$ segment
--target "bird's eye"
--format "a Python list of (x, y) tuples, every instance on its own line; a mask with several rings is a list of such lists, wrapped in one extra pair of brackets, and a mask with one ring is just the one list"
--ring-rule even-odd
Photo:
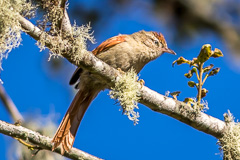
[(159, 46), (159, 41), (156, 40), (154, 41), (155, 45)]

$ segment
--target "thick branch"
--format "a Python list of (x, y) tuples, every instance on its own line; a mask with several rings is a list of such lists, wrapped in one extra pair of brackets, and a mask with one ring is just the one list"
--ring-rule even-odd
[[(98, 77), (99, 78), (107, 82), (108, 83), (115, 84), (111, 81), (115, 81), (115, 79), (116, 75), (120, 75), (119, 71), (111, 67), (102, 61), (97, 58), (90, 52), (84, 57), (82, 59), (79, 64), (72, 60), (71, 55), (67, 54), (71, 51), (72, 48), (68, 47), (72, 45), (65, 43), (62, 52), (62, 56), (68, 60), (71, 63), (77, 66), (81, 67), (90, 71), (93, 73), (95, 73)], [(24, 31), (25, 32), (31, 36), (33, 38), (38, 41), (40, 39), (41, 35), (44, 35), (46, 39), (53, 40), (54, 42), (54, 37), (46, 34), (37, 27), (34, 25), (29, 21), (23, 17), (19, 15), (18, 19)], [(47, 47), (51, 49), (51, 40), (50, 42), (45, 44), (46, 46)]]
[[(197, 129), (213, 136), (217, 138), (221, 137), (224, 131), (225, 127), (225, 123), (220, 120), (210, 116), (204, 113), (198, 112), (198, 113), (187, 105), (179, 101), (174, 100), (157, 93), (157, 92), (153, 91), (146, 87), (142, 87), (141, 92), (141, 96), (142, 98), (141, 103), (144, 104), (151, 109), (160, 113), (166, 114)], [(113, 87), (115, 83), (119, 77), (120, 73), (115, 69), (98, 59), (91, 53), (87, 55), (81, 60), (79, 64), (76, 64), (67, 53), (66, 51), (72, 48), (68, 48), (63, 50), (63, 55), (71, 63), (88, 70), (92, 72), (98, 78), (108, 83), (109, 87)], [(22, 25), (23, 29), (30, 32), (26, 32), (35, 39), (38, 40), (40, 35), (42, 31), (41, 31), (30, 22), (22, 17), (21, 16), (19, 20)]]
[(156, 112), (162, 113), (170, 116), (184, 123), (189, 125), (194, 128), (198, 130), (211, 135), (217, 138), (218, 138), (222, 137), (226, 126), (225, 122), (220, 120), (216, 118), (201, 112), (200, 111), (196, 113), (196, 111), (191, 108), (191, 107), (184, 103), (173, 99), (162, 95), (152, 90), (147, 87), (142, 87), (141, 92), (142, 99), (140, 102)]
[[(28, 142), (35, 144), (33, 145), (37, 145), (43, 149), (51, 151), (52, 146), (51, 139), (48, 137), (42, 135), (37, 132), (30, 130), (21, 126), (18, 126), (11, 124), (5, 122), (0, 120), (0, 133), (13, 137), (22, 139), (23, 140), (30, 141)], [(82, 151), (75, 148), (72, 148), (69, 153), (65, 152), (63, 156), (73, 159), (75, 159), (80, 160), (78, 159), (85, 160), (101, 160), (101, 159), (91, 155), (87, 153)], [(60, 154), (60, 150), (58, 147), (57, 149), (53, 151)]]

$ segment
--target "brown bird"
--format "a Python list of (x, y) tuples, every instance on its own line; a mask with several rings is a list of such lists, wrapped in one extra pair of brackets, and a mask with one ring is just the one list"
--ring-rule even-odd
[[(94, 55), (106, 63), (115, 68), (119, 68), (123, 71), (127, 71), (133, 67), (137, 73), (149, 62), (155, 59), (161, 55), (165, 52), (170, 53), (175, 55), (176, 53), (172, 50), (168, 48), (166, 41), (164, 37), (161, 33), (153, 32), (152, 31), (148, 32), (141, 30), (143, 31), (136, 32), (130, 35), (119, 35), (111, 38), (105, 41), (92, 51)], [(65, 151), (69, 152), (73, 145), (75, 138), (75, 136), (81, 121), (87, 109), (90, 104), (100, 91), (105, 89), (108, 85), (93, 77), (88, 71), (81, 68), (77, 68), (72, 77), (70, 81), (70, 85), (77, 83), (76, 88), (79, 90), (74, 98), (63, 119), (52, 141), (54, 144), (52, 149), (55, 150), (59, 145), (61, 148), (61, 154), (64, 154)]]

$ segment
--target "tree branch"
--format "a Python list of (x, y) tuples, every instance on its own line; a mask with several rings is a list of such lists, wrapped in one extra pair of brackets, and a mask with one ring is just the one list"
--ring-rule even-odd
[(72, 36), (72, 33), (70, 20), (67, 12), (66, 7), (67, 0), (60, 0), (59, 3), (59, 7), (63, 9), (63, 15), (62, 19), (58, 20), (60, 21), (59, 24), (60, 26), (59, 27), (61, 31), (64, 35), (71, 36)]
[[(222, 137), (224, 130), (226, 126), (225, 122), (201, 112), (197, 112), (188, 105), (184, 103), (162, 95), (157, 93), (158, 92), (153, 91), (146, 87), (141, 87), (141, 96), (142, 98), (140, 102), (145, 105), (151, 109), (160, 113), (166, 114), (182, 122), (187, 124), (200, 131), (202, 131), (215, 137), (218, 138)], [(67, 51), (71, 50), (71, 45), (66, 44), (62, 51), (62, 56), (66, 58), (69, 62), (73, 64), (88, 70), (94, 75), (98, 78), (104, 81), (108, 84), (109, 88), (114, 86), (114, 84), (121, 75), (120, 75), (119, 71), (111, 67), (96, 57), (90, 52), (80, 60), (79, 64), (73, 61)], [(24, 18), (20, 16), (19, 21), (25, 31), (36, 40), (39, 40), (40, 36), (43, 32), (29, 21)], [(48, 35), (49, 39), (54, 39), (54, 38)], [(45, 44), (49, 47), (52, 44)]]
[(66, 8), (64, 11), (64, 16), (62, 20), (62, 29), (63, 33), (67, 34), (68, 35), (72, 35), (71, 25), (69, 17)]
[[(51, 138), (44, 136), (40, 134), (39, 133), (23, 127), (21, 126), (17, 126), (0, 120), (0, 133), (16, 138), (20, 138), (21, 139), (29, 142), (35, 144), (33, 145), (37, 145), (43, 149), (47, 150), (52, 151), (52, 147)], [(101, 160), (101, 159), (91, 155), (78, 149), (74, 148), (72, 148), (69, 153), (65, 152), (63, 156), (73, 159), (80, 160), (78, 159), (85, 160)], [(61, 154), (60, 153), (60, 147), (53, 151), (57, 153)]]
[(199, 111), (198, 112), (185, 103), (162, 95), (144, 86), (141, 90), (142, 101), (141, 99), (140, 102), (148, 107), (154, 111), (168, 115), (198, 130), (211, 135), (217, 138), (218, 138), (222, 137), (226, 127), (226, 123), (216, 118)]
[(3, 86), (0, 83), (0, 98), (2, 101), (5, 107), (11, 116), (12, 118), (15, 122), (19, 120), (22, 121), (24, 120), (22, 116), (15, 105), (12, 100), (8, 95), (5, 90)]

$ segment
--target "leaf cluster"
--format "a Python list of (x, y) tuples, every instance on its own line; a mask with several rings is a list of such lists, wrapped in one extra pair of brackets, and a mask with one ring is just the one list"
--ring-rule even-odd
[[(192, 78), (193, 75), (196, 75), (197, 79), (197, 81), (188, 81), (188, 86), (192, 88), (196, 88), (198, 92), (197, 97), (197, 105), (199, 105), (201, 110), (205, 107), (201, 105), (201, 99), (207, 95), (208, 91), (206, 88), (203, 88), (203, 85), (207, 79), (207, 78), (218, 74), (220, 70), (220, 68), (214, 68), (214, 66), (213, 64), (207, 65), (209, 66), (204, 67), (205, 62), (209, 60), (212, 56), (212, 58), (216, 58), (223, 57), (223, 53), (219, 49), (215, 48), (213, 51), (210, 44), (206, 44), (204, 45), (203, 45), (198, 56), (197, 57), (192, 59), (193, 60), (188, 60), (183, 57), (179, 57), (178, 59), (174, 61), (172, 65), (174, 66), (174, 64), (180, 65), (183, 64), (187, 64), (192, 68), (187, 72), (189, 73), (184, 74), (185, 77), (189, 79)], [(192, 98), (185, 98), (184, 102), (191, 104), (195, 102), (196, 101)]]

